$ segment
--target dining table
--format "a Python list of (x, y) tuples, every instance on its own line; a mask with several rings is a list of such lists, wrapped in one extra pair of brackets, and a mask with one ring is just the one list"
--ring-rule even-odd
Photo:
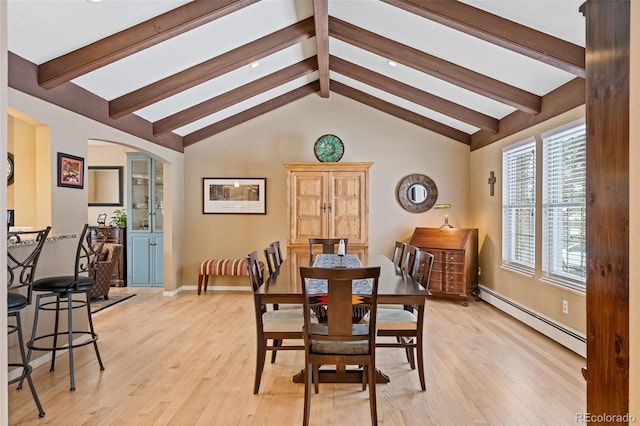
[[(303, 304), (303, 294), (299, 268), (311, 266), (326, 266), (327, 261), (334, 267), (380, 267), (380, 275), (378, 285), (378, 305), (390, 304), (395, 305), (424, 305), (429, 292), (422, 284), (398, 268), (387, 256), (379, 254), (367, 255), (355, 255), (350, 254), (344, 257), (336, 255), (322, 255), (311, 256), (307, 253), (291, 253), (279, 267), (254, 294), (263, 304)], [(346, 383), (358, 383), (362, 381), (362, 369), (350, 369), (337, 365), (335, 369), (320, 369), (319, 376), (319, 382)], [(377, 368), (376, 383), (388, 383), (391, 379), (384, 373)], [(294, 376), (293, 381), (297, 383), (304, 383), (304, 370)], [(318, 265), (318, 256), (323, 260), (324, 265)], [(358, 261), (354, 263), (354, 255)]]

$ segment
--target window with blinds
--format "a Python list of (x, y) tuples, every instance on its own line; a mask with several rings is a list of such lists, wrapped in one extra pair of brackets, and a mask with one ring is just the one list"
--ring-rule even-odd
[(543, 135), (543, 149), (542, 246), (542, 272), (545, 277), (554, 281), (584, 290), (586, 279), (586, 127), (583, 121)]
[(515, 268), (533, 274), (535, 266), (536, 210), (536, 144), (535, 139), (531, 138), (519, 144), (508, 147), (503, 150), (503, 227), (502, 262), (504, 266)]

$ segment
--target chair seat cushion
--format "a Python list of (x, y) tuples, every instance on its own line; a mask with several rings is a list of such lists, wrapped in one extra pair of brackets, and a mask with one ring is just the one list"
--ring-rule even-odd
[[(369, 350), (369, 345), (368, 340), (346, 341), (334, 341), (318, 340), (311, 338), (310, 352), (318, 354), (330, 354), (355, 355), (368, 354)], [(325, 323), (315, 323), (310, 325), (310, 330), (311, 334), (327, 335), (329, 326)], [(368, 324), (352, 324), (353, 334), (368, 335)]]
[(269, 311), (265, 312), (262, 316), (263, 326), (263, 332), (302, 332), (304, 321), (302, 309), (283, 309), (285, 310)]
[(12, 292), (7, 292), (8, 311), (9, 311), (22, 309), (28, 305), (28, 300), (26, 296), (21, 294)]
[[(417, 318), (413, 313), (403, 309), (385, 308), (378, 308), (376, 324), (378, 330), (415, 330), (417, 327)], [(368, 315), (363, 320), (363, 322), (368, 322)]]
[(36, 280), (31, 287), (35, 291), (42, 291), (63, 292), (69, 289), (76, 288), (80, 289), (84, 288), (88, 288), (95, 284), (95, 280), (92, 278), (84, 276), (79, 277), (76, 285), (74, 287), (75, 280), (74, 276), (59, 276), (55, 277), (49, 277)]

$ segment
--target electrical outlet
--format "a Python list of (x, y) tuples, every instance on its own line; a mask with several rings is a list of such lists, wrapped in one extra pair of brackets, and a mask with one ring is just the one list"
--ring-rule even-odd
[(568, 302), (567, 300), (563, 300), (562, 303), (562, 310), (564, 314), (568, 314), (569, 309)]

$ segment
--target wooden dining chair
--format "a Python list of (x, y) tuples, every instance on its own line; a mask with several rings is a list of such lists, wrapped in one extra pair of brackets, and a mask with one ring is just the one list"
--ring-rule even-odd
[[(375, 346), (385, 348), (403, 348), (411, 369), (415, 369), (416, 359), (417, 359), (419, 379), (422, 391), (426, 390), (424, 372), (423, 347), (424, 303), (416, 306), (410, 305), (405, 305), (405, 309), (396, 309), (383, 307), (378, 309), (377, 315), (377, 336), (382, 337), (394, 337), (396, 342), (377, 342)], [(412, 268), (408, 275), (427, 288), (433, 264), (434, 256), (430, 253), (419, 250), (416, 251)], [(366, 317), (363, 322), (367, 322), (370, 318)]]
[(264, 254), (269, 275), (272, 275), (276, 269), (281, 265), (278, 262), (277, 255), (275, 249), (271, 244), (264, 249)]
[(407, 244), (405, 248), (401, 266), (401, 270), (408, 274), (409, 274), (413, 268), (416, 254), (419, 249), (413, 245)]
[(309, 244), (310, 254), (312, 257), (315, 253), (313, 246), (322, 245), (322, 254), (333, 254), (337, 253), (337, 248), (341, 239), (344, 243), (346, 252), (348, 245), (348, 238), (309, 238)]
[[(303, 424), (308, 426), (310, 417), (311, 387), (313, 382), (318, 394), (319, 369), (320, 365), (359, 365), (363, 366), (362, 377), (362, 389), (369, 385), (371, 424), (377, 425), (375, 352), (376, 316), (380, 267), (354, 268), (334, 268), (300, 267), (300, 273), (304, 299), (305, 379), (305, 399)], [(352, 324), (352, 314), (355, 307), (369, 309), (372, 320), (366, 324)], [(327, 318), (325, 323), (312, 323), (312, 310), (319, 305), (326, 308)], [(368, 280), (371, 290), (363, 294), (353, 294), (353, 280)], [(323, 280), (325, 284), (320, 284), (319, 280)]]
[[(260, 265), (257, 250), (246, 255), (248, 273), (252, 289), (254, 293), (254, 302), (256, 326), (256, 367), (253, 393), (257, 394), (260, 386), (261, 376), (264, 366), (267, 351), (290, 350), (304, 350), (304, 345), (285, 345), (283, 340), (292, 339), (302, 339), (303, 316), (302, 309), (267, 310), (266, 306), (261, 300), (258, 291), (264, 283), (264, 278)], [(272, 345), (267, 344), (272, 339)], [(276, 359), (272, 357), (273, 362)]]
[(396, 241), (393, 253), (392, 260), (392, 261), (399, 270), (402, 266), (403, 257), (407, 244), (405, 243), (400, 241)]
[(281, 249), (279, 241), (275, 241), (269, 244), (274, 248), (275, 254), (276, 266), (280, 266), (284, 260)]

